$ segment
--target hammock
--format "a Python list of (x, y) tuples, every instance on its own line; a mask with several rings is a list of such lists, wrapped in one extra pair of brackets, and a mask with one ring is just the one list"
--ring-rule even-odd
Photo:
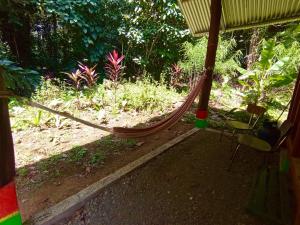
[(196, 84), (195, 86), (188, 96), (184, 103), (177, 109), (172, 112), (168, 117), (163, 120), (159, 122), (144, 128), (128, 128), (116, 127), (112, 128), (112, 133), (120, 137), (140, 137), (149, 135), (161, 130), (166, 129), (172, 126), (177, 123), (188, 110), (189, 110), (193, 103), (195, 99), (199, 94), (202, 88), (206, 76), (204, 74), (199, 80)]
[[(35, 107), (73, 120), (91, 127), (109, 132), (119, 137), (128, 138), (147, 136), (155, 133), (161, 130), (169, 128), (177, 123), (182, 117), (185, 113), (192, 105), (195, 99), (199, 94), (202, 89), (203, 84), (205, 79), (206, 79), (206, 75), (201, 76), (183, 104), (164, 119), (154, 124), (147, 127), (141, 128), (132, 128), (116, 127), (110, 128), (92, 123), (75, 117), (66, 112), (62, 112), (54, 110), (40, 104), (27, 99), (25, 101), (26, 104), (32, 107)], [(24, 100), (24, 98), (16, 96), (8, 92), (2, 93), (0, 91), (0, 98), (14, 97)]]

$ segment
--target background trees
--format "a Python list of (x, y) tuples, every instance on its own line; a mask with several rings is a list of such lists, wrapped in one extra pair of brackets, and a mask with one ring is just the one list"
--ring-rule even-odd
[(183, 17), (175, 0), (170, 1), (162, 0), (158, 1), (102, 0), (27, 0), (23, 1), (13, 0), (5, 0), (0, 3), (1, 18), (0, 22), (1, 38), (1, 56), (8, 47), (11, 59), (26, 67), (35, 67), (46, 73), (52, 73), (57, 75), (59, 71), (73, 68), (80, 61), (85, 60), (92, 64), (98, 63), (100, 71), (105, 64), (105, 55), (113, 49), (117, 49), (126, 55), (126, 62), (127, 74), (139, 74), (147, 72), (158, 78), (161, 72), (173, 63), (178, 61), (182, 54), (179, 50), (184, 42), (192, 39), (188, 31)]

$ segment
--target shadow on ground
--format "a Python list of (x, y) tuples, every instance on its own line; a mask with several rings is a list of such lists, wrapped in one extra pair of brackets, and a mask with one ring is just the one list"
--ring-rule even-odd
[[(239, 186), (243, 192), (238, 203), (232, 202), (232, 207), (241, 207), (245, 202), (245, 196), (248, 190), (250, 182), (256, 170), (257, 159), (253, 161), (255, 165), (247, 164), (253, 159), (246, 159), (246, 168), (252, 171), (237, 170), (239, 163), (232, 174), (224, 174), (229, 158), (228, 139), (221, 144), (217, 142), (217, 134), (211, 135), (201, 132), (204, 137), (199, 137), (199, 143), (194, 145), (185, 143), (184, 147), (177, 146), (183, 150), (175, 151), (171, 158), (166, 160), (156, 168), (148, 178), (150, 183), (141, 183), (141, 190), (152, 196), (141, 196), (134, 199), (128, 199), (128, 203), (133, 202), (133, 208), (124, 205), (114, 206), (110, 203), (99, 205), (99, 210), (102, 206), (109, 211), (103, 216), (109, 218), (113, 217), (118, 218), (114, 213), (119, 213), (119, 209), (126, 208), (131, 211), (123, 211), (123, 216), (128, 214), (128, 219), (121, 217), (113, 223), (109, 223), (104, 217), (103, 224), (176, 224), (175, 218), (181, 218), (183, 213), (187, 213), (187, 218), (190, 213), (197, 212), (192, 207), (190, 212), (185, 211), (181, 212), (174, 208), (179, 201), (185, 198), (182, 194), (192, 195), (188, 197), (191, 203), (203, 203), (202, 196), (206, 202), (204, 206), (211, 206), (211, 200), (207, 197), (216, 192), (215, 188), (224, 186), (223, 199), (226, 195), (225, 188), (230, 193)], [(18, 169), (17, 185), (21, 211), (25, 221), (33, 214), (40, 210), (51, 206), (77, 192), (96, 181), (149, 152), (173, 138), (192, 128), (195, 120), (191, 110), (183, 119), (184, 121), (169, 129), (148, 137), (133, 139), (122, 139), (109, 135), (105, 136), (98, 140), (81, 146), (77, 146), (65, 152), (37, 162)], [(170, 199), (166, 200), (167, 205), (163, 205), (156, 208), (154, 200), (163, 201), (165, 192), (157, 193), (160, 189), (164, 190), (169, 185), (160, 182), (171, 180), (172, 176), (177, 177), (178, 171), (183, 179), (181, 184), (171, 182), (170, 191), (166, 196), (172, 196), (176, 191), (180, 195), (179, 199), (174, 198), (174, 204), (167, 213), (180, 213), (169, 219), (162, 219), (165, 213), (160, 207), (168, 207)], [(216, 127), (222, 126), (222, 116), (228, 112), (218, 109), (211, 109), (211, 126)], [(194, 197), (192, 192), (198, 189), (203, 186), (204, 190), (211, 189), (211, 193), (201, 192), (202, 198)], [(115, 203), (122, 200), (125, 205), (127, 200), (123, 199), (124, 195), (123, 191), (120, 193), (116, 192), (112, 193), (112, 198), (121, 194), (116, 200), (110, 199)], [(157, 220), (149, 220), (146, 216), (138, 217), (135, 210), (149, 211), (149, 218), (157, 217)], [(237, 111), (232, 117), (247, 121), (248, 119), (244, 112)], [(171, 177), (164, 177), (164, 169), (170, 166), (175, 168), (175, 164), (179, 166), (176, 170), (170, 171)], [(164, 116), (156, 117), (145, 123), (136, 126), (145, 126), (151, 122), (160, 120)], [(190, 223), (176, 223), (180, 224), (211, 224), (209, 223), (192, 223), (202, 218), (200, 214)], [(222, 208), (226, 208), (228, 203), (215, 202)], [(210, 218), (213, 211), (209, 214), (206, 208), (204, 218)], [(155, 183), (159, 185), (145, 190), (143, 188)], [(131, 193), (139, 193), (138, 189), (133, 189), (129, 196), (134, 197)], [(233, 186), (227, 188), (225, 183), (230, 181)], [(243, 188), (240, 182), (245, 182), (247, 187)], [(193, 187), (192, 189), (184, 189), (185, 185)], [(163, 214), (155, 215), (156, 209)], [(118, 210), (116, 212), (112, 211), (116, 206)], [(129, 223), (120, 223), (123, 219)], [(146, 192), (153, 189), (153, 193)], [(219, 179), (223, 172), (224, 177)], [(207, 181), (209, 186), (204, 185)], [(188, 175), (185, 179), (184, 173)], [(197, 181), (192, 181), (195, 177)], [(130, 187), (126, 187), (130, 192)], [(194, 206), (199, 210), (199, 206)], [(226, 182), (222, 183), (222, 179)], [(163, 223), (155, 223), (161, 221)]]
[(263, 223), (248, 215), (245, 210), (254, 178), (262, 161), (261, 155), (246, 148), (241, 149), (238, 160), (234, 164), (231, 172), (227, 172), (231, 152), (229, 140), (225, 139), (221, 142), (217, 141), (220, 134), (204, 131), (200, 131), (150, 162), (103, 189), (97, 196), (88, 202), (70, 218), (58, 224), (61, 225), (70, 224), (74, 225), (81, 224), (105, 224), (114, 225), (121, 224), (125, 225), (138, 224), (151, 225), (155, 224), (190, 225), (196, 224), (215, 225), (259, 225)]
[[(129, 139), (122, 139), (108, 134), (102, 137), (97, 140), (84, 145), (79, 145), (61, 153), (25, 166), (18, 169), (16, 178), (19, 203), (22, 217), (25, 221), (36, 212), (51, 206), (77, 192), (89, 185), (106, 176), (163, 144), (173, 138), (182, 134), (193, 127), (194, 125), (182, 122), (180, 122), (172, 128), (160, 132), (151, 136), (141, 138)], [(153, 118), (144, 124), (139, 124), (136, 126), (145, 126), (150, 123), (162, 119), (163, 116)], [(100, 130), (93, 129), (86, 135), (93, 135)]]

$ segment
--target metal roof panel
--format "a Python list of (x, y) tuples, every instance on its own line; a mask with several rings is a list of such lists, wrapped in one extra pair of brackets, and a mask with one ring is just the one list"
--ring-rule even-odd
[[(279, 23), (283, 23), (300, 19), (300, 0), (222, 0), (222, 5), (221, 30), (226, 31), (236, 30)], [(198, 36), (208, 31), (210, 22), (210, 8), (211, 0), (179, 0), (179, 4), (189, 27), (194, 36)]]

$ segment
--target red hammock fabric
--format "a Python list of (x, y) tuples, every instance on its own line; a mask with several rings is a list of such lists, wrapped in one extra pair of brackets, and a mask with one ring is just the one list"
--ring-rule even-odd
[(144, 128), (133, 128), (113, 127), (112, 129), (112, 133), (119, 137), (129, 138), (146, 136), (157, 132), (158, 131), (169, 128), (179, 121), (187, 110), (191, 107), (195, 99), (199, 94), (203, 86), (204, 81), (207, 75), (203, 75), (198, 81), (193, 89), (188, 96), (185, 102), (177, 109), (172, 112), (168, 117), (163, 120), (159, 122)]
[[(204, 81), (206, 78), (205, 72), (197, 82), (190, 93), (185, 101), (179, 108), (175, 110), (166, 118), (154, 124), (144, 128), (133, 128), (115, 127), (111, 128), (98, 125), (73, 116), (66, 112), (62, 112), (51, 109), (38, 103), (27, 100), (26, 103), (31, 106), (65, 117), (91, 127), (109, 132), (119, 137), (129, 138), (130, 137), (140, 137), (150, 135), (155, 133), (161, 130), (166, 129), (172, 126), (181, 119), (184, 114), (192, 105), (195, 99), (199, 94), (202, 89)], [(7, 94), (3, 95), (0, 92), (0, 98), (2, 97), (6, 98), (9, 97)], [(23, 99), (22, 97), (14, 96), (21, 99)]]

